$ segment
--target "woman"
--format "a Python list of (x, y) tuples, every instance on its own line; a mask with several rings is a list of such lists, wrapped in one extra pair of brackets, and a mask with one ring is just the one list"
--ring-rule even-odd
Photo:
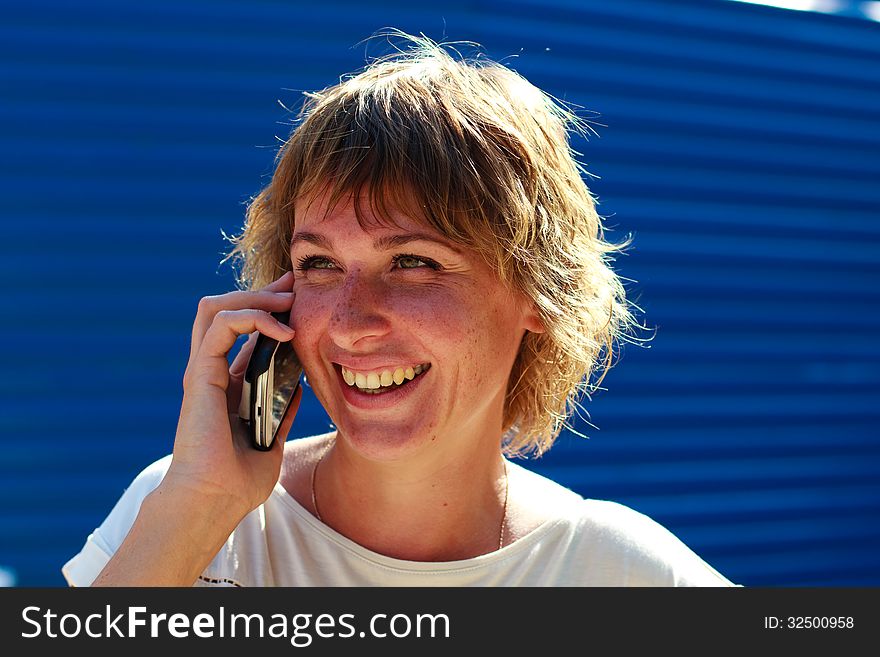
[[(375, 62), (359, 74), (310, 97), (298, 126), (281, 150), (271, 184), (254, 199), (234, 251), (241, 263), (242, 290), (202, 300), (195, 321), (174, 454), (145, 469), (63, 572), (72, 585), (445, 585), (731, 585), (666, 530), (641, 514), (611, 502), (590, 501), (504, 458), (548, 451), (580, 393), (608, 369), (613, 344), (634, 326), (620, 281), (608, 265), (609, 255), (620, 248), (603, 241), (601, 223), (568, 143), (567, 130), (583, 127), (572, 114), (516, 74), (493, 62), (460, 60), (427, 39), (411, 39), (412, 49)], [(236, 412), (252, 338), (230, 367), (226, 358), (237, 337), (257, 331), (294, 345), (312, 388), (337, 428), (331, 434), (276, 444), (268, 453), (251, 449)], [(287, 435), (299, 404), (298, 392), (279, 431)], [(269, 314), (290, 310), (289, 327)]]

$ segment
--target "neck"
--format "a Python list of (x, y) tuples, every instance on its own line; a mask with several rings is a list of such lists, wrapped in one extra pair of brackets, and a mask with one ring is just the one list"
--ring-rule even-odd
[(344, 440), (336, 440), (329, 443), (312, 472), (313, 511), (326, 524), (367, 549), (395, 558), (416, 561), (450, 561), (470, 558), (496, 550), (503, 541), (508, 493), (507, 465), (498, 448), (474, 452), (467, 458), (444, 461), (434, 453), (430, 459), (412, 458), (394, 462), (378, 462), (365, 459), (347, 447)]

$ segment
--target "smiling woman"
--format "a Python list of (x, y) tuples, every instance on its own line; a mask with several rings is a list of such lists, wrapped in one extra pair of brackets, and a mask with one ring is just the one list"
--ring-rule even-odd
[[(582, 497), (507, 460), (549, 450), (582, 393), (597, 385), (609, 365), (615, 342), (630, 336), (635, 325), (621, 282), (610, 266), (610, 256), (622, 247), (605, 241), (599, 216), (568, 142), (568, 131), (586, 128), (572, 113), (515, 73), (485, 59), (466, 60), (430, 40), (397, 34), (409, 47), (372, 63), (362, 72), (309, 97), (297, 125), (279, 154), (273, 180), (250, 204), (244, 229), (233, 245), (243, 290), (202, 300), (196, 318), (174, 453), (143, 471), (81, 551), (63, 569), (71, 584), (510, 586), (731, 585), (662, 526), (624, 506)], [(266, 453), (250, 449), (236, 410), (252, 340), (229, 367), (227, 355), (238, 335), (257, 332), (292, 345), (317, 396), (337, 428), (332, 434), (278, 443)], [(300, 400), (296, 395), (280, 428), (282, 439), (293, 424)], [(269, 314), (289, 312), (289, 327)]]

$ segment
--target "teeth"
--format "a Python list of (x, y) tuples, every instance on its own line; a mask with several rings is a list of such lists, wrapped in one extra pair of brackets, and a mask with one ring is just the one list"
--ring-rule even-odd
[(351, 371), (343, 367), (342, 372), (343, 378), (349, 386), (355, 386), (364, 390), (377, 390), (384, 387), (388, 387), (394, 384), (400, 385), (406, 380), (411, 380), (421, 373), (429, 370), (430, 363), (420, 364), (414, 367), (410, 366), (405, 368), (397, 368), (393, 371), (387, 370), (380, 372), (373, 372), (366, 374)]

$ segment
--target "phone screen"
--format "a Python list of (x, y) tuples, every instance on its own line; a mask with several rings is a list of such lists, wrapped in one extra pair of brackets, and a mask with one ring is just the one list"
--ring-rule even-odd
[(270, 432), (273, 440), (282, 421), (298, 384), (302, 369), (294, 350), (289, 342), (283, 342), (278, 345), (275, 355), (273, 370), (273, 390), (271, 408)]

